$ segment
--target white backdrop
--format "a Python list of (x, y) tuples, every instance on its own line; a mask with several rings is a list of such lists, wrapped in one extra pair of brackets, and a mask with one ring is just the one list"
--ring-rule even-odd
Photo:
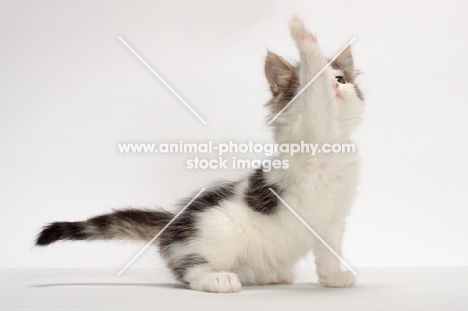
[[(123, 1), (2, 1), (0, 12), (0, 168), (1, 246), (0, 268), (78, 267), (123, 267), (142, 246), (116, 243), (62, 243), (43, 248), (33, 247), (34, 237), (45, 223), (57, 220), (79, 220), (123, 206), (167, 206), (176, 199), (198, 190), (210, 180), (240, 175), (231, 171), (190, 171), (185, 168), (185, 156), (163, 155), (125, 155), (118, 152), (117, 143), (129, 142), (218, 141), (271, 141), (270, 132), (264, 124), (265, 103), (270, 96), (263, 74), (263, 60), (268, 49), (296, 61), (298, 54), (288, 32), (287, 21), (296, 11), (317, 35), (325, 52), (331, 56), (355, 35), (357, 39), (353, 44), (356, 66), (362, 70), (361, 87), (367, 97), (365, 121), (355, 136), (363, 157), (362, 181), (345, 240), (345, 258), (352, 266), (449, 265), (468, 265), (468, 251), (466, 245), (468, 209), (467, 86), (467, 3), (462, 1), (376, 1)], [(209, 124), (204, 126), (116, 39), (120, 34)], [(149, 249), (134, 263), (136, 267), (162, 266), (155, 251)]]

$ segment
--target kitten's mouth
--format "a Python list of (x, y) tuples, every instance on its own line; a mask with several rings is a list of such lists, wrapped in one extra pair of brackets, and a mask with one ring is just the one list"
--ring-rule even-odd
[(340, 93), (338, 89), (333, 90), (335, 91), (335, 97), (338, 99), (342, 99), (341, 93)]
[(341, 94), (339, 90), (339, 83), (335, 80), (333, 80), (332, 83), (332, 90), (333, 90), (335, 94), (335, 98), (341, 98)]

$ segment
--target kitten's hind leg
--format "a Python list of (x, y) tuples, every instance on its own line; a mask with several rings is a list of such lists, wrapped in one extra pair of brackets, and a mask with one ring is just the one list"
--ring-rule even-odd
[(216, 271), (209, 267), (209, 265), (201, 265), (194, 267), (190, 268), (186, 273), (184, 280), (188, 282), (190, 288), (194, 290), (210, 292), (215, 293), (233, 293), (241, 291), (242, 286), (236, 274), (228, 272), (222, 271)]

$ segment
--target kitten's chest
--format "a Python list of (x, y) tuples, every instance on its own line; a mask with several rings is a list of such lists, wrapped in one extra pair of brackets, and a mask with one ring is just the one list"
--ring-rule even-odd
[(297, 169), (297, 181), (300, 187), (306, 190), (314, 191), (323, 190), (328, 188), (332, 186), (337, 180), (340, 174), (341, 168), (338, 161), (331, 157), (323, 159), (316, 159), (312, 158), (305, 161), (300, 165), (300, 169)]
[(328, 157), (323, 159), (311, 159), (305, 163), (302, 164), (302, 169), (296, 171), (297, 175), (296, 182), (294, 191), (298, 198), (301, 205), (305, 206), (308, 210), (312, 209), (316, 211), (325, 211), (331, 209), (336, 199), (338, 190), (344, 181), (346, 174), (346, 165), (336, 157)]

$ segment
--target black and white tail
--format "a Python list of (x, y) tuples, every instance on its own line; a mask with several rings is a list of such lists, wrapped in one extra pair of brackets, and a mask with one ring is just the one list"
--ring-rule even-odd
[(151, 240), (174, 216), (172, 213), (160, 210), (158, 211), (135, 209), (125, 209), (91, 218), (85, 221), (75, 222), (54, 222), (44, 227), (38, 236), (36, 241), (36, 245), (45, 246), (60, 240), (109, 240), (113, 239), (124, 240)]

